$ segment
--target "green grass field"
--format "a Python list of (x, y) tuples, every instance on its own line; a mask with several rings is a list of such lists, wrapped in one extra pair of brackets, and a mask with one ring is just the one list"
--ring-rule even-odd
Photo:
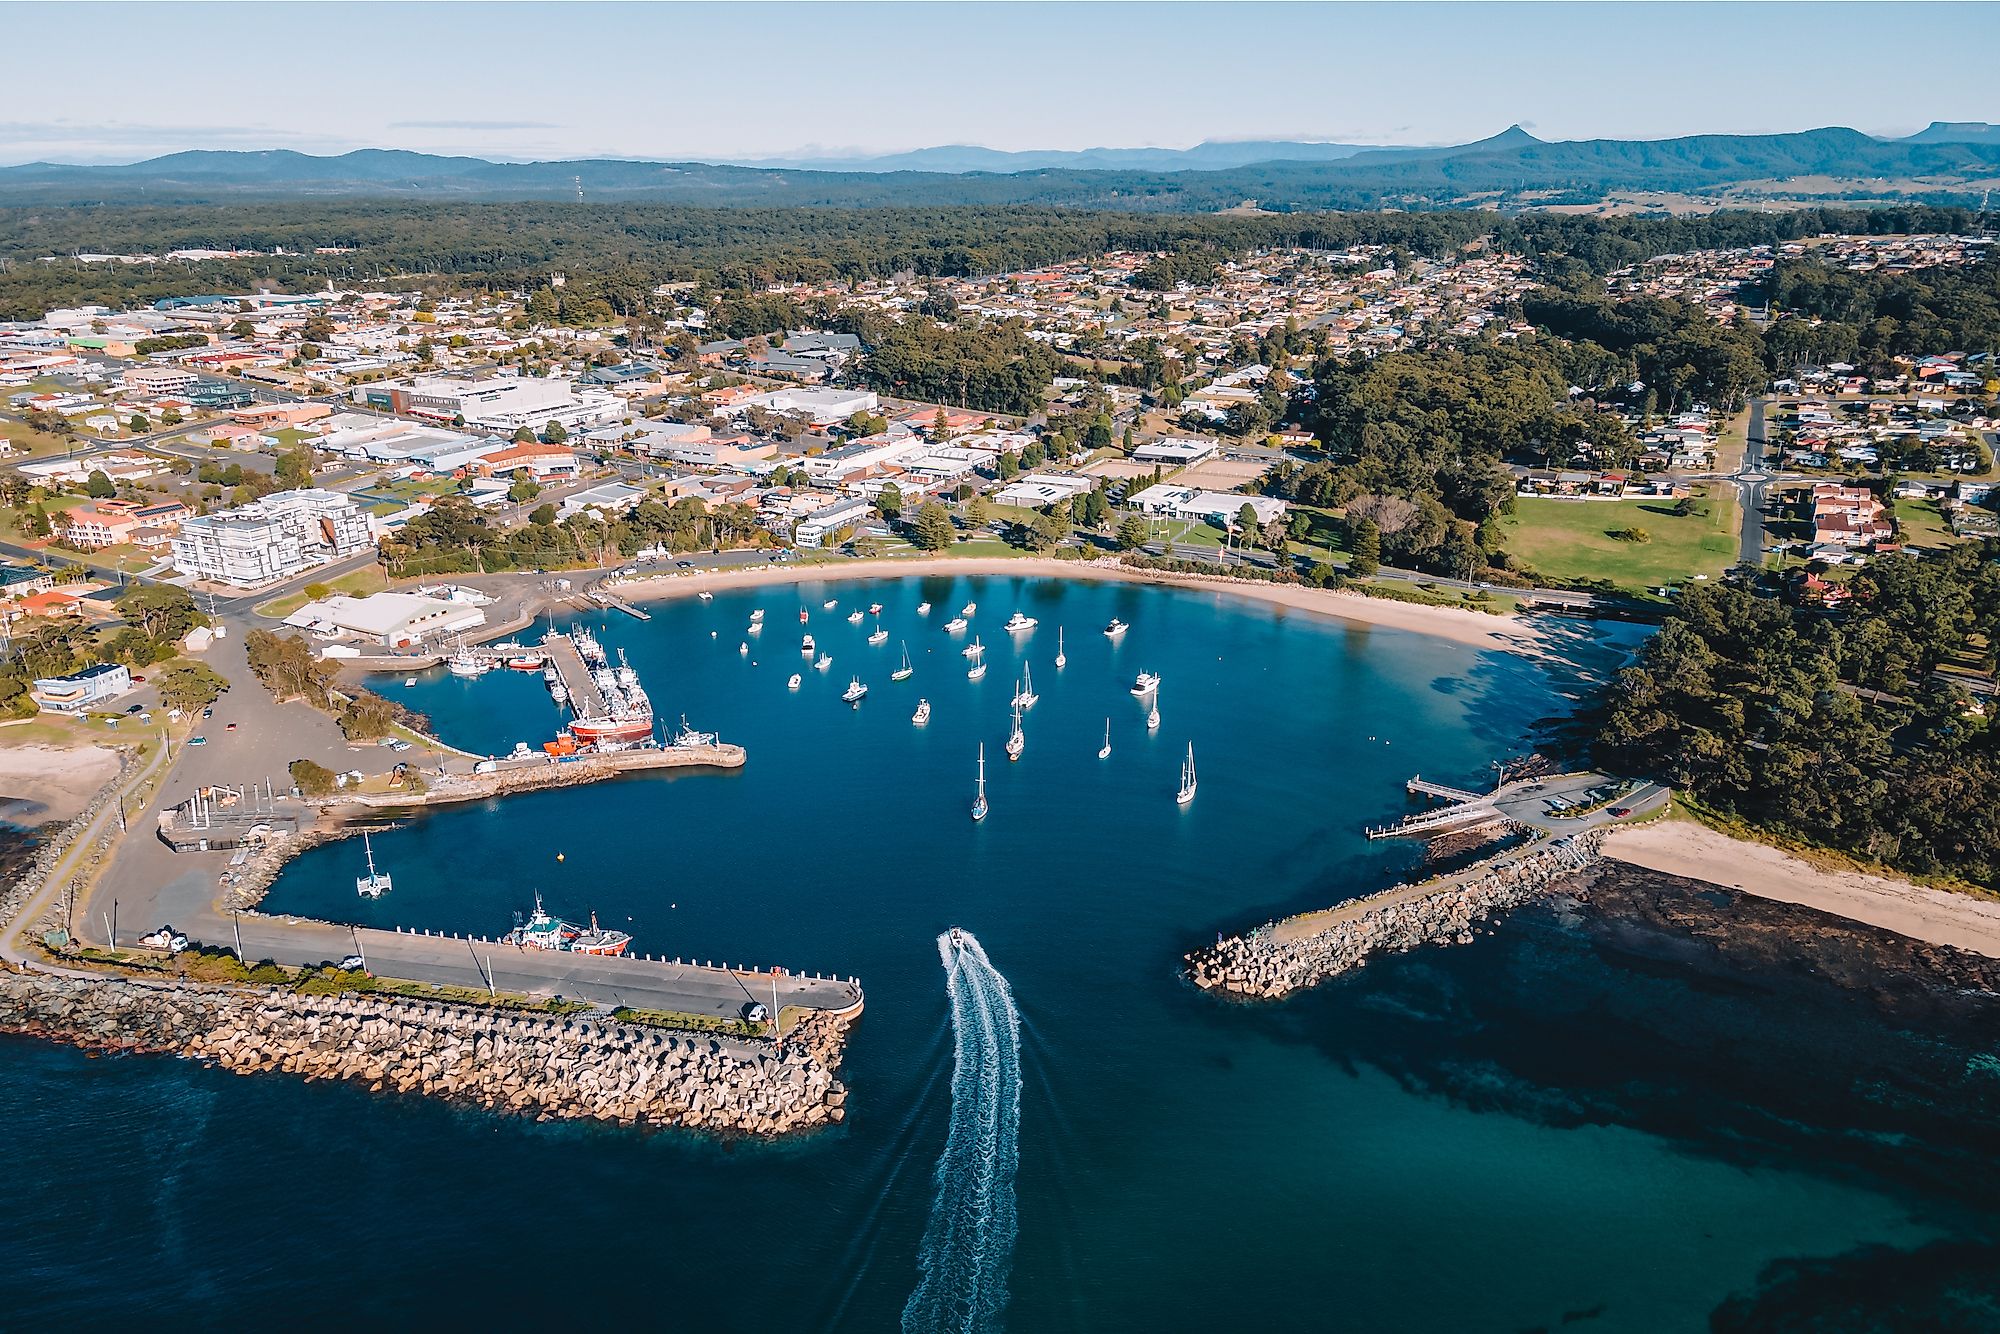
[(1919, 548), (1938, 548), (1952, 545), (1960, 540), (1953, 532), (1935, 502), (1927, 499), (1904, 498), (1894, 502), (1894, 512), (1900, 528), (1902, 541), (1907, 545)]
[[(1718, 487), (1712, 495), (1700, 498), (1708, 507), (1708, 514), (1684, 517), (1671, 514), (1672, 500), (1578, 501), (1529, 497), (1518, 499), (1516, 512), (1503, 520), (1504, 549), (1548, 579), (1605, 580), (1620, 588), (1637, 592), (1703, 575), (1713, 578), (1729, 568), (1738, 554), (1737, 506), (1733, 490)], [(1634, 542), (1611, 537), (1609, 532), (1635, 528), (1647, 531), (1650, 541)]]
[[(325, 583), (330, 592), (358, 596), (363, 596), (385, 590), (388, 584), (380, 566), (369, 566), (339, 576)], [(258, 615), (281, 620), (312, 600), (303, 590), (259, 605), (254, 609)]]

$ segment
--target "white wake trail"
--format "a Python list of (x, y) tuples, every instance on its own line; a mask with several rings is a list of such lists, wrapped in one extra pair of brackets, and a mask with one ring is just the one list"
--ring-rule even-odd
[(919, 1251), (920, 1280), (903, 1311), (905, 1334), (979, 1334), (998, 1329), (1016, 1232), (1015, 1193), (1020, 1095), (1019, 1016), (1008, 984), (970, 933), (952, 930), (937, 938), (952, 1012), (955, 1054), (949, 1134), (935, 1174), (936, 1195)]

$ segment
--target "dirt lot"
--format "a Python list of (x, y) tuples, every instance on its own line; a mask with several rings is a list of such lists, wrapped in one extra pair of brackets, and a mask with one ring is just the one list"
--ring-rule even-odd
[(1128, 459), (1099, 459), (1081, 469), (1087, 476), (1115, 478), (1151, 477), (1152, 465), (1136, 463)]
[(1215, 457), (1196, 464), (1174, 478), (1177, 484), (1219, 491), (1230, 491), (1263, 476), (1270, 466), (1268, 462), (1260, 460), (1227, 460), (1220, 457)]

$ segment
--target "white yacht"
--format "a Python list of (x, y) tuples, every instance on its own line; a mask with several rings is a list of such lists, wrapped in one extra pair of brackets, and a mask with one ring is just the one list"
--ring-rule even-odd
[(1066, 654), (1064, 650), (1062, 629), (1059, 625), (1058, 634), (1058, 650), (1054, 660), (1055, 666), (1059, 671), (1066, 667)]
[(968, 618), (975, 614), (976, 608), (976, 602), (970, 601), (961, 609), (961, 615)]
[(1025, 747), (1025, 740), (1021, 725), (1020, 707), (1017, 701), (1014, 707), (1010, 733), (1005, 745), (1005, 751), (1010, 761), (1018, 760)]
[(1107, 637), (1116, 638), (1125, 633), (1129, 628), (1128, 624), (1114, 617), (1105, 628), (1104, 633)]
[(824, 671), (830, 667), (831, 661), (830, 655), (822, 653), (814, 665), (817, 670)]
[(752, 622), (761, 622), (764, 618), (765, 614), (764, 610), (760, 607), (753, 610), (750, 618)]
[(862, 610), (857, 609), (850, 613), (847, 619), (851, 624), (860, 624), (864, 618)]
[(851, 704), (856, 704), (867, 694), (868, 688), (855, 677), (851, 681), (850, 685), (843, 693), (842, 700)]
[(1016, 691), (1013, 702), (1018, 709), (1023, 710), (1031, 709), (1040, 697), (1033, 690), (1030, 666), (1024, 663), (1023, 678)]
[(1003, 629), (1010, 633), (1020, 633), (1034, 629), (1038, 623), (1036, 618), (1029, 617), (1017, 610), (1004, 625)]
[(925, 601), (919, 604), (916, 609), (916, 614), (920, 616), (927, 616), (931, 609), (931, 602)]
[(983, 758), (983, 742), (979, 746), (978, 774), (975, 799), (971, 808), (971, 817), (976, 822), (983, 820), (989, 811), (985, 790)]
[(1098, 755), (1099, 760), (1107, 759), (1111, 753), (1110, 730), (1110, 719), (1106, 717), (1104, 741)]
[(372, 846), (368, 831), (364, 830), (364, 846), (368, 871), (367, 875), (356, 879), (356, 891), (362, 898), (378, 898), (393, 887), (391, 877), (386, 873), (378, 872), (372, 854)]
[(962, 650), (962, 656), (969, 658), (979, 658), (983, 656), (983, 646), (976, 635), (974, 641)]
[(921, 699), (912, 716), (912, 723), (917, 726), (925, 726), (930, 719), (932, 710), (928, 698)]
[(795, 673), (790, 676), (788, 683), (788, 689), (795, 691), (800, 688), (802, 681), (802, 674)]
[(1180, 785), (1177, 796), (1177, 804), (1186, 805), (1192, 800), (1196, 792), (1196, 775), (1191, 743), (1190, 741), (1182, 770)]
[(749, 653), (749, 646), (746, 640), (739, 643), (739, 653), (745, 655)]
[(746, 629), (747, 633), (754, 636), (760, 634), (764, 624), (758, 620), (753, 620), (748, 625)]
[(823, 603), (823, 610), (830, 611), (834, 610), (837, 606), (837, 600), (828, 600)]
[(901, 667), (892, 673), (892, 681), (901, 681), (909, 679), (913, 674), (913, 668), (910, 662), (906, 642), (903, 647)]
[(964, 631), (969, 624), (963, 616), (951, 618), (944, 627), (948, 633), (959, 633)]
[(802, 644), (802, 653), (809, 657), (813, 655), (816, 650), (816, 644), (813, 636), (808, 634), (803, 637)]
[(1155, 673), (1141, 671), (1138, 675), (1130, 691), (1135, 696), (1143, 697), (1156, 692), (1160, 683), (1160, 676)]

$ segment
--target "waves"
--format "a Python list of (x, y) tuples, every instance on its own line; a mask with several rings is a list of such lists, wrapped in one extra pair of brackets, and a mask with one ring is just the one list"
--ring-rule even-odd
[(1015, 1190), (1020, 1096), (1020, 1018), (1009, 985), (968, 932), (942, 934), (937, 941), (946, 973), (955, 1047), (949, 1131), (935, 1174), (935, 1198), (919, 1251), (920, 1281), (903, 1309), (904, 1334), (978, 1334), (999, 1328), (1016, 1230)]

